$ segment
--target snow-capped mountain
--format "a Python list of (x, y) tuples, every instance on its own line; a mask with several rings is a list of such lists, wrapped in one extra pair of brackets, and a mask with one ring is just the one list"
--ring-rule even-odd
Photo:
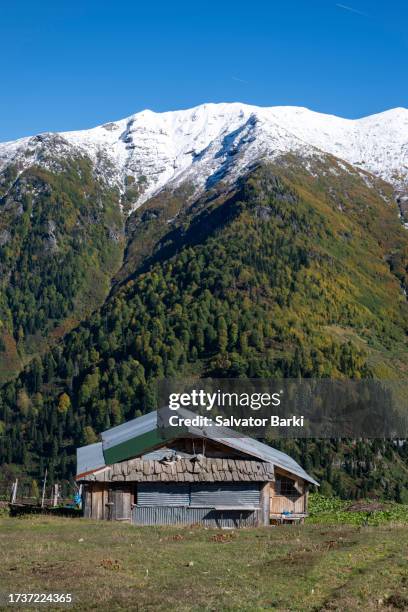
[(169, 184), (176, 185), (188, 180), (199, 190), (211, 186), (221, 179), (232, 181), (254, 162), (263, 159), (275, 159), (281, 155), (290, 152), (306, 157), (328, 153), (390, 182), (398, 189), (408, 187), (408, 109), (398, 108), (356, 120), (351, 120), (319, 113), (300, 107), (259, 107), (237, 103), (217, 104), (204, 104), (191, 109), (160, 113), (145, 110), (125, 119), (105, 124), (92, 129), (54, 134), (49, 133), (0, 144), (0, 171), (13, 162), (21, 171), (33, 164), (52, 165), (52, 160), (61, 155), (81, 154), (90, 157), (97, 173), (123, 190), (126, 183), (134, 180), (140, 187), (134, 208)]

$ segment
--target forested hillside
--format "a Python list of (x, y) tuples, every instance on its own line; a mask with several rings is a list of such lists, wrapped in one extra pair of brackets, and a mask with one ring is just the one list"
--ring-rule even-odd
[[(0, 462), (9, 473), (21, 466), (37, 479), (48, 466), (51, 478), (70, 478), (75, 472), (75, 446), (97, 441), (98, 432), (156, 407), (155, 383), (159, 378), (187, 375), (229, 377), (407, 377), (408, 304), (403, 289), (407, 286), (408, 238), (398, 218), (391, 188), (381, 181), (340, 166), (333, 158), (317, 159), (314, 176), (295, 157), (287, 156), (278, 164), (257, 167), (233, 188), (217, 187), (189, 206), (184, 191), (171, 195), (164, 193), (139, 208), (128, 220), (128, 241), (122, 270), (115, 276), (117, 284), (105, 304), (54, 348), (33, 360), (16, 379), (4, 386), (1, 398)], [(372, 493), (398, 499), (408, 478), (407, 448), (387, 442), (316, 442), (286, 443), (291, 453), (322, 481), (326, 490), (356, 497)], [(96, 236), (106, 236), (106, 225), (96, 223)], [(101, 255), (109, 242), (96, 238)]]
[(90, 162), (83, 157), (59, 161), (58, 173), (35, 167), (20, 172), (11, 165), (2, 177), (0, 191), (0, 378), (0, 383), (20, 370), (23, 364), (57, 340), (100, 305), (109, 291), (111, 276), (120, 266), (123, 249), (123, 222), (118, 204), (118, 193), (100, 185), (94, 178)]

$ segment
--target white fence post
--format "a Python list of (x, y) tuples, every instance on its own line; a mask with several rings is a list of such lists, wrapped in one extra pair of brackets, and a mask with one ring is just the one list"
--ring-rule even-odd
[(59, 493), (59, 486), (56, 482), (53, 487), (53, 499), (52, 503), (53, 507), (56, 507), (58, 505)]
[(18, 477), (12, 485), (11, 499), (11, 503), (14, 504), (16, 501), (17, 495), (18, 481)]
[(45, 472), (43, 484), (42, 494), (41, 507), (42, 508), (44, 508), (45, 496), (46, 485), (47, 477), (47, 470), (46, 468)]

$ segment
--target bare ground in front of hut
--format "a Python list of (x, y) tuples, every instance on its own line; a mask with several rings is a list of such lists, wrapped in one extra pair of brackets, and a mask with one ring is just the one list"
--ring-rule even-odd
[[(8, 593), (73, 593), (75, 610), (116, 610), (165, 611), (282, 610), (307, 611), (408, 610), (408, 526), (386, 525), (378, 527), (358, 527), (350, 525), (320, 525), (288, 526), (231, 531), (218, 531), (199, 528), (139, 528), (123, 524), (41, 516), (22, 518), (0, 518), (0, 592), (3, 598), (0, 609), (4, 609), (4, 596)], [(40, 609), (58, 609), (51, 605)]]

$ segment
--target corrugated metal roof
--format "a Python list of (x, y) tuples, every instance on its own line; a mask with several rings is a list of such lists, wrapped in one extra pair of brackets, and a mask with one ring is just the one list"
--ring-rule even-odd
[(269, 462), (300, 477), (305, 480), (319, 486), (317, 481), (312, 478), (294, 459), (285, 453), (274, 448), (255, 439), (226, 427), (210, 427), (205, 429), (194, 428), (197, 434), (221, 443), (232, 448), (239, 451)]
[(142, 416), (105, 431), (101, 435), (104, 449), (114, 447), (121, 443), (153, 430), (157, 428), (157, 411), (155, 411)]
[(77, 448), (77, 475), (82, 474), (93, 471), (97, 469), (105, 467), (105, 459), (104, 459), (102, 443), (101, 442)]
[(252, 438), (246, 437), (242, 437), (238, 434), (236, 438), (230, 435), (224, 439), (217, 435), (212, 438), (219, 441), (224, 444), (241, 451), (255, 456), (259, 458), (272, 463), (276, 466), (288, 471), (296, 475), (313, 484), (318, 485), (317, 481), (312, 478), (292, 457), (270, 446)]
[[(196, 428), (191, 428), (191, 431), (195, 430), (196, 433), (200, 432), (203, 436), (226, 445), (237, 450), (269, 462), (302, 478), (307, 481), (319, 486), (317, 482), (291, 457), (285, 453), (274, 448), (255, 439), (226, 427), (210, 427), (206, 429)], [(192, 416), (192, 412), (182, 409), (178, 411), (185, 416)]]
[[(266, 444), (225, 427), (223, 428), (217, 427), (213, 432), (211, 427), (206, 429), (191, 427), (187, 429), (191, 434), (221, 442), (225, 445), (273, 464), (296, 475), (305, 480), (318, 486), (318, 484), (295, 460), (288, 455)], [(130, 440), (157, 429), (157, 419), (158, 411), (154, 411), (108, 430), (102, 433), (102, 445), (104, 451)], [(195, 416), (192, 412), (181, 408), (178, 412), (189, 418)]]

